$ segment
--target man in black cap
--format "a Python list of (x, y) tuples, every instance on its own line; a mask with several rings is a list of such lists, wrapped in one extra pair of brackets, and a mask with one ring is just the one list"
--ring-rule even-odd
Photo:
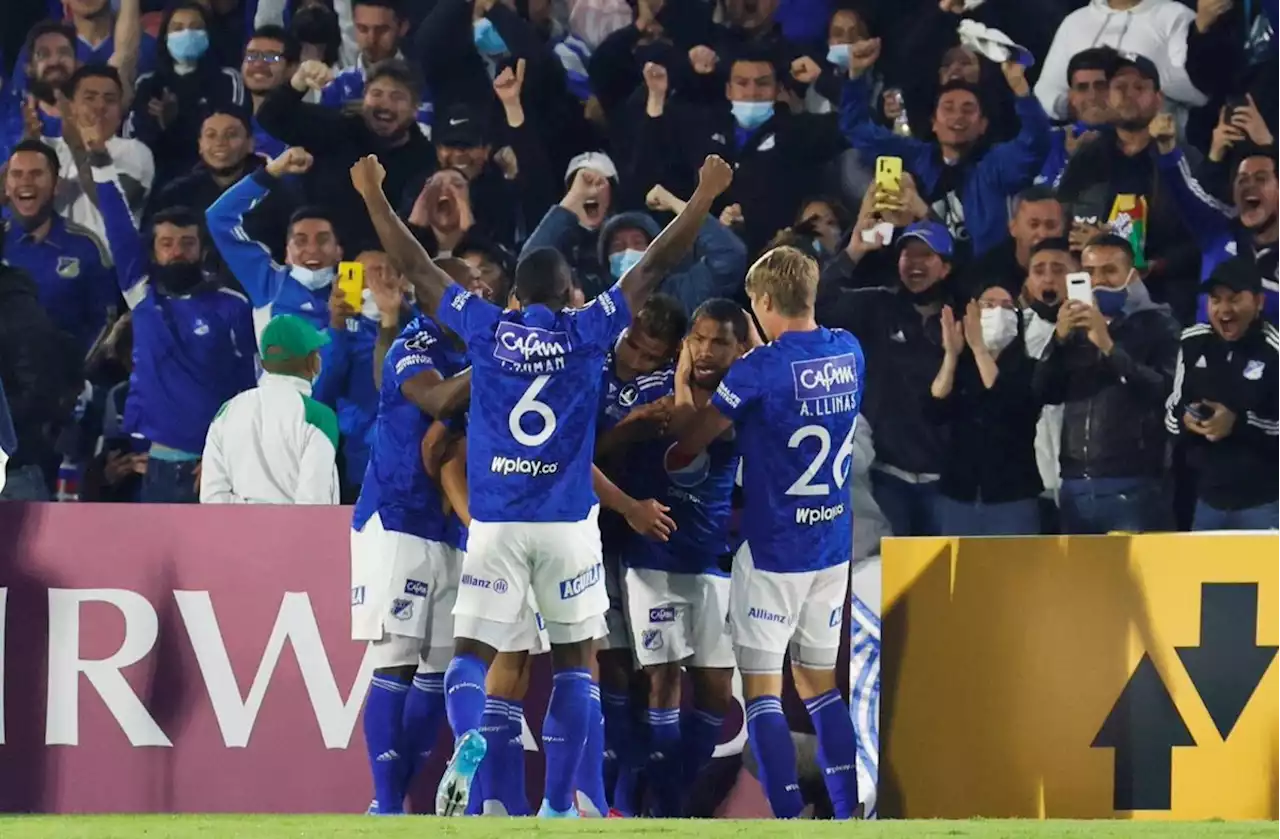
[[(1184, 224), (1169, 188), (1162, 188), (1156, 164), (1157, 153), (1150, 128), (1154, 119), (1168, 120), (1159, 72), (1150, 58), (1132, 53), (1119, 53), (1108, 82), (1112, 127), (1096, 140), (1079, 150), (1066, 167), (1059, 186), (1059, 198), (1066, 209), (1071, 244), (1077, 252), (1106, 226), (1130, 240), (1135, 249), (1136, 267), (1142, 271), (1155, 300), (1171, 304), (1180, 320), (1187, 322), (1194, 309), (1194, 286), (1190, 280), (1197, 275), (1200, 253)], [(1143, 199), (1147, 203), (1140, 234), (1130, 235), (1137, 227), (1136, 213), (1112, 213), (1123, 196), (1122, 204), (1131, 206)]]
[(1276, 530), (1280, 512), (1277, 463), (1280, 422), (1277, 409), (1277, 365), (1280, 361), (1280, 332), (1261, 316), (1264, 299), (1262, 277), (1253, 259), (1238, 256), (1219, 265), (1200, 288), (1208, 297), (1209, 324), (1199, 324), (1183, 331), (1173, 387), (1166, 406), (1165, 424), (1169, 432), (1185, 439), (1190, 463), (1198, 472), (1197, 499), (1193, 523), (1193, 530)]

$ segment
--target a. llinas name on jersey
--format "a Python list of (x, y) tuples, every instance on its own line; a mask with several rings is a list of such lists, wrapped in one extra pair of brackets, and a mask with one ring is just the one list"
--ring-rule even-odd
[(844, 413), (855, 413), (858, 409), (856, 398), (859, 385), (856, 367), (856, 356), (851, 353), (837, 356), (791, 362), (796, 397), (800, 405), (800, 415), (806, 417), (825, 416)]
[(499, 324), (495, 332), (494, 356), (507, 369), (520, 374), (540, 375), (564, 370), (567, 356), (572, 352), (572, 343), (567, 332), (553, 331), (517, 323), (504, 322)]

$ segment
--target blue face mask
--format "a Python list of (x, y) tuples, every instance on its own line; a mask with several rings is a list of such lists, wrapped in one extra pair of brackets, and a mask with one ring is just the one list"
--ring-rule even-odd
[(774, 112), (775, 103), (770, 101), (731, 101), (731, 107), (732, 113), (739, 126), (749, 131), (754, 130), (770, 119)]
[(851, 63), (850, 54), (851, 44), (834, 44), (829, 46), (827, 57), (828, 62), (847, 71)]
[(209, 46), (209, 37), (207, 31), (202, 29), (189, 29), (170, 33), (166, 37), (166, 45), (171, 55), (176, 61), (184, 63), (195, 63), (205, 54)]
[(638, 250), (628, 249), (611, 254), (609, 259), (611, 272), (614, 279), (619, 279), (640, 260), (644, 252)]
[(501, 55), (509, 51), (507, 45), (490, 20), (485, 16), (473, 22), (473, 38), (476, 48), (482, 55), (491, 56)]
[(1128, 288), (1115, 289), (1099, 287), (1093, 289), (1095, 303), (1100, 313), (1106, 317), (1113, 318), (1119, 315), (1123, 310), (1128, 298)]

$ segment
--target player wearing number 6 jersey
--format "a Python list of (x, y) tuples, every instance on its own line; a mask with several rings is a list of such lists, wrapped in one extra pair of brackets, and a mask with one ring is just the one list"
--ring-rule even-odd
[(693, 458), (734, 424), (744, 467), (743, 544), (733, 559), (729, 610), (736, 660), (743, 677), (749, 740), (760, 767), (760, 777), (776, 817), (795, 818), (803, 807), (798, 785), (794, 750), (780, 700), (784, 654), (789, 650), (797, 687), (814, 721), (825, 780), (837, 818), (850, 818), (857, 804), (855, 735), (848, 709), (836, 687), (835, 672), (852, 545), (852, 520), (849, 483), (854, 429), (863, 390), (865, 364), (860, 345), (848, 332), (817, 327), (813, 310), (819, 268), (812, 258), (791, 247), (780, 247), (762, 256), (748, 272), (745, 286), (754, 312), (771, 343), (754, 349), (733, 364), (708, 405), (698, 410), (678, 399), (673, 423), (680, 438), (673, 456)]
[(384, 248), (414, 286), (420, 306), (465, 340), (474, 369), (467, 458), (472, 522), (455, 613), (455, 655), (446, 674), (446, 709), (458, 742), (442, 782), (436, 810), (446, 815), (465, 810), (471, 782), (487, 745), (478, 730), (485, 707), (485, 674), (496, 653), (514, 631), (529, 589), (545, 619), (556, 670), (543, 733), (546, 758), (544, 816), (573, 816), (574, 779), (591, 723), (590, 703), (594, 690), (590, 667), (594, 639), (603, 636), (608, 602), (601, 575), (601, 549), (596, 520), (598, 505), (591, 481), (592, 449), (603, 359), (635, 311), (690, 248), (713, 202), (730, 184), (733, 170), (721, 159), (708, 156), (689, 204), (613, 287), (580, 310), (566, 310), (572, 286), (571, 271), (560, 253), (547, 248), (527, 254), (516, 269), (514, 293), (520, 308), (507, 312), (464, 291), (436, 266), (393, 211), (382, 190), (383, 171), (376, 158), (366, 157), (352, 166), (352, 182), (363, 198)]

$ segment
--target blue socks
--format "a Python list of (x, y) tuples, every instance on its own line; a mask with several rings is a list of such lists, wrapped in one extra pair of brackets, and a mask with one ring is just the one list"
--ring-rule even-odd
[(593, 682), (590, 686), (590, 698), (588, 708), (588, 730), (583, 752), (579, 763), (575, 785), (577, 790), (584, 796), (589, 804), (589, 808), (583, 808), (589, 816), (602, 817), (607, 815), (609, 807), (605, 792), (603, 768), (604, 738), (604, 723), (600, 687)]
[(510, 769), (508, 761), (509, 703), (504, 699), (492, 696), (487, 699), (479, 730), (484, 736), (488, 745), (485, 759), (481, 761), (477, 775), (480, 793), (473, 788), (468, 813), (478, 805), (483, 810), (483, 801), (496, 800), (505, 804), (508, 797), (506, 788)]
[(507, 703), (509, 710), (507, 748), (504, 759), (509, 768), (509, 790), (510, 800), (505, 802), (509, 816), (525, 816), (530, 814), (526, 785), (526, 765), (523, 738), (523, 705), (521, 701), (511, 700)]
[(689, 788), (698, 774), (710, 761), (718, 742), (725, 717), (695, 708), (692, 712), (685, 714), (682, 719), (684, 754), (685, 785)]
[(402, 721), (409, 685), (390, 677), (375, 675), (372, 680), (364, 711), (363, 728), (372, 775), (377, 811), (381, 814), (398, 814), (403, 812), (403, 801), (405, 793)]
[(543, 810), (550, 808), (557, 813), (564, 813), (574, 807), (575, 780), (590, 726), (589, 710), (592, 682), (589, 670), (574, 668), (555, 672), (542, 734), (546, 763)]
[(649, 732), (649, 751), (647, 767), (649, 786), (655, 806), (654, 815), (661, 818), (673, 818), (681, 815), (681, 800), (684, 781), (684, 776), (681, 768), (683, 753), (680, 709), (658, 709), (650, 708), (647, 713)]
[(440, 725), (445, 715), (444, 673), (425, 674), (417, 673), (405, 700), (402, 719), (403, 733), (403, 767), (404, 772), (403, 789), (407, 792), (412, 781), (420, 767), (424, 765), (435, 743)]
[(832, 802), (835, 819), (850, 819), (859, 803), (857, 784), (857, 748), (855, 731), (849, 709), (836, 689), (808, 700), (805, 704), (815, 727), (818, 745), (817, 757), (824, 774), (824, 780)]
[(780, 698), (776, 696), (761, 696), (747, 701), (746, 716), (749, 742), (757, 761), (760, 781), (776, 819), (797, 818), (804, 806), (799, 787), (794, 744), (784, 714)]
[(471, 730), (481, 728), (487, 698), (485, 683), (488, 666), (478, 658), (468, 655), (461, 655), (453, 658), (445, 674), (445, 701), (449, 722), (456, 739)]
[(602, 690), (601, 694), (603, 718), (605, 751), (604, 766), (606, 779), (612, 778), (612, 783), (607, 784), (606, 789), (613, 788), (612, 807), (627, 817), (635, 815), (639, 805), (635, 799), (640, 766), (636, 756), (644, 754), (638, 741), (645, 733), (635, 722), (628, 694)]

